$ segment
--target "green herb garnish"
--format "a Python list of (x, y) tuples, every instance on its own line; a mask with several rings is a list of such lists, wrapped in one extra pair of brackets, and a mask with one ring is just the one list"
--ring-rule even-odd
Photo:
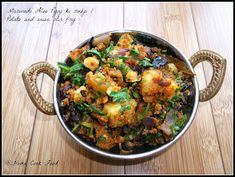
[[(82, 53), (82, 55), (89, 54), (91, 54), (96, 55), (100, 60), (102, 58), (102, 54), (96, 50), (92, 49), (93, 50), (87, 50)], [(81, 57), (81, 56), (80, 55), (80, 57)]]
[(144, 67), (152, 67), (154, 65), (147, 60), (145, 59), (142, 60), (139, 60), (139, 64)]
[(92, 135), (93, 133), (93, 128), (94, 130), (93, 125), (91, 122), (82, 122), (81, 125), (89, 129), (90, 130), (89, 134)]
[(124, 63), (120, 63), (122, 64), (119, 64), (117, 68), (121, 71), (124, 76), (128, 73), (129, 70), (130, 72), (130, 68), (126, 65)]
[(130, 49), (130, 54), (131, 56), (135, 56), (141, 53), (136, 49), (134, 47), (131, 51)]
[(97, 143), (99, 143), (106, 140), (106, 137), (103, 135), (99, 136), (97, 139)]
[(183, 127), (186, 123), (187, 119), (187, 115), (185, 113), (182, 118), (178, 118), (177, 112), (175, 110), (174, 114), (175, 122), (170, 126), (170, 130), (171, 130), (173, 136), (175, 136), (179, 130), (183, 128)]
[(94, 112), (100, 115), (104, 115), (106, 114), (96, 108), (95, 106), (86, 104), (87, 103), (83, 103), (83, 104), (89, 111)]
[(131, 97), (128, 92), (127, 88), (124, 88), (118, 92), (111, 91), (113, 92), (110, 93), (110, 97), (112, 97), (112, 99), (115, 103), (116, 101), (121, 103), (125, 101), (126, 104), (124, 108), (122, 105), (121, 109), (121, 113), (122, 112), (127, 109), (130, 110), (131, 108), (131, 107), (129, 102)]
[(132, 93), (133, 97), (138, 99), (141, 98), (139, 93), (134, 91), (132, 91)]
[(150, 108), (150, 103), (148, 103), (145, 107), (143, 111), (140, 115), (139, 119), (141, 120), (144, 119), (148, 112), (149, 112)]
[(67, 78), (74, 77), (75, 74), (82, 69), (83, 69), (83, 64), (78, 62), (79, 61), (76, 61), (73, 66), (70, 67), (68, 66), (64, 63), (58, 62), (58, 66), (61, 70), (61, 72), (65, 79)]
[(76, 124), (72, 130), (73, 133), (81, 124), (79, 123), (77, 124)]
[(119, 56), (116, 58), (121, 59), (124, 61), (128, 59), (130, 57), (128, 56)]
[(170, 101), (169, 99), (169, 107), (173, 109), (182, 99), (181, 95), (174, 95), (171, 99)]
[(107, 48), (106, 49), (103, 54), (102, 57), (105, 58), (109, 57), (110, 56), (110, 52), (115, 49), (114, 48), (113, 44), (109, 44), (111, 45)]
[(72, 83), (76, 85), (80, 85), (79, 86), (85, 85), (85, 80), (83, 76), (79, 74), (76, 74), (74, 78), (72, 79)]
[(121, 102), (126, 100), (130, 100), (131, 97), (130, 96), (128, 93), (128, 92), (127, 88), (124, 88), (118, 92), (116, 92), (112, 91), (110, 94), (110, 95), (113, 99), (113, 101), (116, 101)]
[(80, 111), (84, 111), (85, 109), (84, 105), (82, 103), (76, 102), (75, 104)]

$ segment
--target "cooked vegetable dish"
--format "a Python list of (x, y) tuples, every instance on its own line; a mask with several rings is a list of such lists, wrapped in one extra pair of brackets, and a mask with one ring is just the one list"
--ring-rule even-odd
[(59, 97), (61, 113), (66, 124), (70, 127), (71, 131), (86, 142), (103, 150), (120, 154), (128, 154), (141, 152), (158, 147), (172, 140), (183, 128), (186, 124), (192, 111), (193, 103), (194, 88), (192, 82), (193, 73), (188, 69), (186, 64), (171, 51), (168, 47), (160, 45), (150, 46), (136, 39), (134, 35), (126, 33), (118, 36), (109, 36), (102, 40), (96, 40), (92, 39), (82, 47), (71, 51), (68, 57), (64, 63), (59, 62), (58, 65), (61, 70), (59, 82)]

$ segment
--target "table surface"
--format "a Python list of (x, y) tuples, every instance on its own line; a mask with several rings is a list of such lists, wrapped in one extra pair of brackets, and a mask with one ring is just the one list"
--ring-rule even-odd
[[(181, 174), (185, 173), (194, 174), (233, 174), (233, 136), (232, 132), (233, 126), (233, 25), (233, 3), (227, 3), (58, 3), (3, 3), (2, 10), (2, 51), (3, 95), (2, 99), (3, 165), (3, 174), (16, 173), (22, 174), (53, 173), (65, 174), (73, 173), (82, 174), (86, 173), (99, 174), (107, 173), (114, 174)], [(188, 58), (200, 49), (209, 49), (217, 52), (227, 59), (227, 69), (223, 85), (217, 95), (207, 102), (200, 102), (196, 116), (190, 128), (180, 140), (168, 150), (160, 155), (137, 160), (115, 160), (101, 157), (82, 148), (66, 133), (56, 116), (48, 116), (36, 109), (26, 92), (21, 75), (25, 68), (38, 61), (46, 61), (56, 67), (57, 61), (63, 61), (71, 49), (75, 48), (79, 43), (93, 35), (106, 31), (123, 28), (141, 30), (157, 35), (169, 41), (179, 48)], [(64, 10), (68, 8), (72, 10), (79, 9), (87, 10), (83, 15), (77, 14), (77, 19), (73, 24), (57, 21), (27, 21), (13, 22), (6, 19), (10, 16), (9, 9), (41, 8), (51, 9), (55, 8)], [(209, 84), (213, 69), (205, 62), (197, 65), (195, 69), (201, 90)], [(44, 98), (52, 102), (52, 92), (53, 82), (47, 75), (40, 75), (36, 81)], [(46, 165), (48, 161), (54, 162), (54, 164)], [(35, 18), (42, 14), (37, 13)], [(30, 15), (25, 13), (20, 15)]]

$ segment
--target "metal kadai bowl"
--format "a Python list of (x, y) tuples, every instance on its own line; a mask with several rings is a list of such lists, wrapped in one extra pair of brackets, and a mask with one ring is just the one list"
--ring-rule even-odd
[[(208, 50), (201, 50), (192, 55), (189, 59), (185, 57), (183, 53), (177, 48), (169, 42), (163, 39), (152, 34), (140, 31), (130, 30), (117, 30), (115, 31), (111, 31), (96, 35), (86, 40), (80, 44), (77, 48), (79, 48), (83, 46), (92, 40), (94, 42), (100, 42), (105, 39), (110, 35), (120, 35), (126, 33), (130, 34), (137, 38), (144, 44), (148, 46), (154, 47), (154, 45), (160, 45), (165, 46), (187, 65), (188, 69), (194, 73), (194, 67), (199, 63), (204, 61), (208, 61), (212, 66), (213, 70), (213, 74), (210, 82), (208, 86), (203, 90), (199, 90), (198, 82), (196, 74), (192, 79), (192, 82), (194, 87), (194, 91), (193, 108), (191, 114), (187, 123), (181, 131), (177, 134), (175, 138), (167, 143), (159, 147), (144, 151), (140, 153), (122, 155), (124, 154), (116, 154), (106, 151), (102, 150), (97, 147), (91, 145), (80, 138), (73, 133), (66, 124), (62, 115), (60, 107), (59, 92), (59, 80), (61, 73), (60, 69), (57, 69), (50, 64), (46, 62), (39, 62), (32, 65), (25, 69), (22, 74), (23, 80), (27, 91), (29, 96), (36, 107), (41, 111), (46, 114), (51, 115), (57, 115), (58, 119), (65, 130), (76, 142), (85, 148), (95, 153), (103, 156), (108, 157), (119, 159), (135, 159), (149, 156), (155, 154), (159, 154), (167, 149), (180, 139), (190, 126), (195, 117), (196, 112), (198, 107), (199, 101), (203, 102), (208, 100), (215, 96), (221, 87), (225, 75), (226, 67), (226, 60), (220, 55), (212, 51)], [(50, 103), (43, 98), (40, 93), (36, 83), (36, 79), (40, 73), (48, 74), (54, 81), (53, 95), (53, 99), (54, 103)]]

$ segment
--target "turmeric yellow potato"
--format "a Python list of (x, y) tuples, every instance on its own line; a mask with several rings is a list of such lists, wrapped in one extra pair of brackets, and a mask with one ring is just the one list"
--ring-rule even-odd
[(111, 87), (110, 85), (106, 91), (107, 94), (110, 95), (112, 91), (117, 92), (122, 89), (121, 88), (121, 87), (113, 85), (111, 85)]
[[(160, 70), (156, 69), (151, 69), (153, 70), (145, 70), (142, 75), (142, 79), (141, 83), (140, 92), (143, 97), (148, 96), (153, 96), (157, 94), (155, 93), (161, 92), (162, 88), (159, 84), (159, 83), (162, 78), (162, 72)], [(148, 100), (147, 102), (149, 102)]]
[(92, 56), (94, 57), (89, 57), (85, 58), (84, 63), (83, 63), (85, 67), (86, 67), (93, 71), (99, 66), (99, 61), (96, 56)]
[(130, 70), (130, 71), (127, 72), (126, 77), (126, 82), (135, 82), (140, 80), (142, 78), (138, 77), (138, 72)]
[(101, 73), (99, 73), (93, 74), (91, 71), (86, 74), (86, 84), (94, 90), (101, 93), (101, 94), (105, 94), (106, 92), (106, 91), (110, 85), (110, 84), (106, 79)]
[(146, 95), (148, 96), (143, 96), (143, 99), (145, 103), (149, 103), (153, 102), (157, 100), (157, 97), (154, 95)]
[(162, 108), (161, 104), (157, 103), (156, 103), (154, 107), (154, 112), (155, 110), (154, 114), (160, 114), (162, 109)]
[(103, 112), (106, 113), (109, 119), (109, 126), (114, 128), (115, 127), (122, 127), (122, 126), (127, 124), (131, 125), (135, 124), (137, 119), (136, 120), (135, 112), (137, 106), (137, 102), (133, 99), (132, 98), (129, 102), (130, 106), (130, 110), (126, 109), (125, 111), (124, 109), (123, 116), (121, 110), (122, 106), (126, 106), (126, 103), (110, 102), (104, 105)]
[(117, 66), (121, 64), (122, 62), (123, 64), (123, 60), (121, 59), (117, 60), (114, 62), (115, 67), (116, 66)]
[(73, 62), (75, 62), (75, 61), (79, 56), (80, 58), (80, 56), (84, 51), (88, 49), (88, 45), (85, 46), (81, 48), (75, 49), (74, 50), (70, 52), (69, 57), (69, 59), (70, 57)]
[(74, 102), (80, 102), (85, 100), (81, 93), (81, 91), (87, 91), (86, 87), (85, 86), (81, 86), (80, 88), (75, 91), (74, 92)]
[(103, 110), (104, 113), (107, 113), (107, 116), (110, 118), (116, 118), (121, 115), (121, 104), (117, 102), (110, 102), (106, 104), (105, 103)]
[(174, 81), (172, 81), (170, 85), (165, 87), (164, 88), (164, 93), (165, 97), (169, 98), (168, 99), (172, 98), (175, 94), (176, 89), (179, 88), (179, 84)]
[(124, 125), (125, 125), (124, 118), (124, 117), (121, 112), (121, 104), (117, 102), (110, 102), (106, 104), (105, 103), (103, 110), (103, 112), (107, 114), (107, 116), (109, 119), (109, 126), (114, 128), (115, 127), (120, 127)]
[(129, 101), (131, 108), (130, 110), (125, 110), (123, 114), (125, 119), (125, 122), (130, 125), (131, 125), (135, 124), (137, 120), (135, 115), (136, 113), (137, 101), (136, 103), (135, 99), (132, 99)]
[(103, 149), (107, 150), (115, 146), (116, 144), (114, 140), (105, 128), (105, 127), (97, 123), (96, 124), (95, 122), (94, 127), (96, 131), (96, 139), (100, 140), (98, 142), (97, 140), (96, 146), (97, 146)]

